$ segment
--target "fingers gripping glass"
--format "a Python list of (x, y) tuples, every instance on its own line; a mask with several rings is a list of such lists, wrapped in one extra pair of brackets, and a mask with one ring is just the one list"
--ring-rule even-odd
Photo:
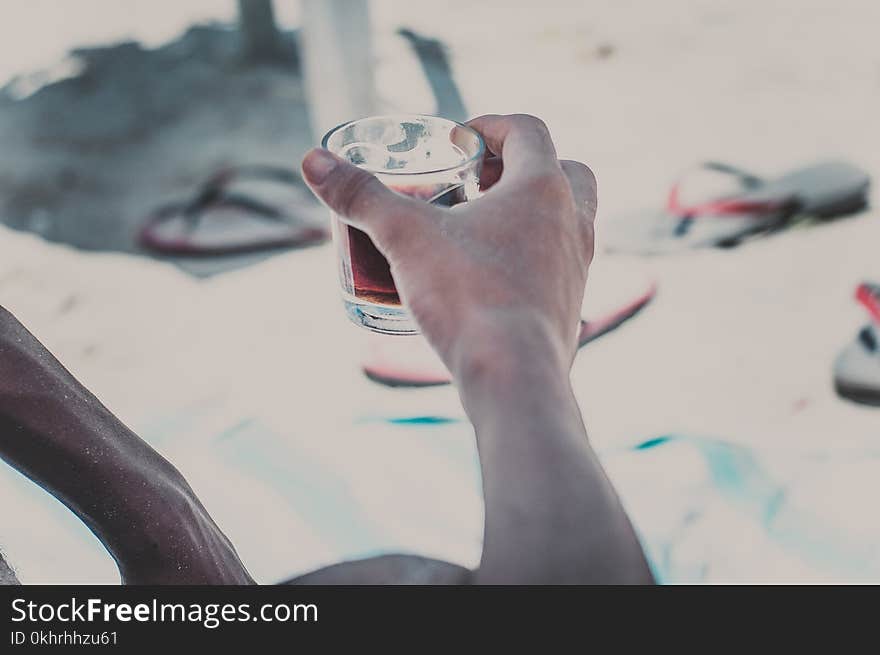
[[(453, 206), (476, 197), (479, 187), (479, 178), (485, 144), (479, 134), (471, 128), (443, 118), (417, 115), (372, 116), (350, 122), (333, 129), (323, 137), (322, 146), (342, 158), (376, 175), (379, 180), (394, 191), (438, 205)], [(376, 332), (391, 334), (415, 334), (419, 330), (402, 305), (387, 261), (365, 233), (347, 224), (333, 213), (331, 220), (338, 256), (339, 272), (346, 312), (353, 322)]]

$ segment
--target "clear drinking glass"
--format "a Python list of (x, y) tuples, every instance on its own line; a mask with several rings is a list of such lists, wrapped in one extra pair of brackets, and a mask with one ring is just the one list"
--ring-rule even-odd
[[(391, 115), (363, 118), (336, 127), (323, 137), (322, 146), (342, 158), (376, 175), (379, 180), (396, 192), (444, 206), (452, 206), (474, 198), (479, 193), (479, 179), (485, 146), (481, 136), (471, 128), (447, 119), (420, 115)], [(331, 218), (345, 308), (350, 319), (355, 323), (376, 332), (391, 334), (416, 334), (418, 329), (401, 303), (387, 261), (365, 233), (347, 224), (334, 213)]]

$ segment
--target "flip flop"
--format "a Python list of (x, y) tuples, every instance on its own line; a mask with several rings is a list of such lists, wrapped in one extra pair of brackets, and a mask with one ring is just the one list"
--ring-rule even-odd
[[(657, 211), (641, 211), (620, 216), (603, 224), (603, 246), (607, 251), (649, 254), (655, 254), (702, 247), (728, 247), (736, 245), (748, 236), (780, 229), (801, 216), (829, 219), (858, 211), (866, 207), (870, 178), (868, 174), (854, 165), (840, 161), (826, 161), (795, 170), (775, 179), (767, 180), (747, 171), (723, 163), (707, 162), (686, 173), (671, 189), (665, 209)], [(706, 194), (706, 181), (713, 181), (712, 190)], [(719, 180), (725, 182), (724, 192), (718, 189)]]
[[(445, 385), (451, 383), (451, 376), (437, 356), (420, 336), (407, 337), (396, 337), (392, 340), (378, 338), (372, 345), (370, 359), (364, 364), (362, 369), (367, 378), (379, 384), (392, 387), (408, 387), (413, 388)], [(578, 344), (580, 348), (617, 328), (640, 312), (656, 296), (657, 286), (652, 281), (648, 287), (623, 305), (593, 319), (581, 320)]]
[(834, 377), (835, 389), (840, 396), (858, 403), (880, 406), (880, 285), (864, 283), (857, 288), (856, 298), (867, 310), (871, 319), (870, 323), (860, 330), (855, 340), (838, 355), (834, 365)]
[[(224, 169), (207, 180), (194, 198), (185, 202), (171, 203), (153, 211), (138, 233), (138, 241), (145, 249), (162, 254), (211, 256), (288, 247), (300, 247), (321, 243), (328, 238), (327, 231), (319, 224), (304, 186), (293, 172), (284, 168), (265, 165), (253, 165)], [(232, 187), (260, 185), (258, 194), (252, 189), (242, 192)], [(276, 202), (257, 200), (256, 196), (270, 200), (276, 196)], [(288, 208), (295, 203), (298, 207), (295, 214)]]

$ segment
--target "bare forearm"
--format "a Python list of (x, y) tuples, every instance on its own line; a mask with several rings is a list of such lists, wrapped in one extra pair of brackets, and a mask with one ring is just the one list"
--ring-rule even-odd
[(652, 581), (645, 559), (625, 512), (589, 444), (580, 413), (569, 384), (566, 366), (549, 353), (525, 343), (512, 354), (495, 353), (495, 363), (483, 360), (479, 365), (465, 368), (458, 378), (461, 395), (475, 428), (482, 469), (485, 504), (485, 525), (483, 555), (479, 569), (472, 574), (475, 583), (647, 583)]
[(173, 581), (165, 572), (171, 571), (181, 582), (223, 581), (236, 582), (249, 580), (242, 567), (231, 566), (232, 576), (213, 580), (212, 564), (232, 550), (178, 470), (123, 424), (86, 389), (9, 313), (0, 308), (0, 457), (59, 499), (88, 525), (116, 559), (124, 579), (142, 582)]
[[(138, 488), (148, 479), (154, 484), (166, 476), (169, 481), (180, 476), (173, 468), (115, 417), (89, 392), (22, 326), (9, 313), (0, 314), (0, 456), (61, 499), (90, 524), (98, 517), (111, 516), (124, 510), (123, 503), (136, 503), (139, 493)], [(123, 497), (107, 491), (118, 490), (120, 484), (131, 487), (131, 493)]]

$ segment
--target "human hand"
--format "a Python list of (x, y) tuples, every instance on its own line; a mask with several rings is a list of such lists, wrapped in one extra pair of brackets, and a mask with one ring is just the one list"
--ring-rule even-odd
[(589, 168), (575, 161), (559, 161), (545, 123), (528, 115), (487, 116), (474, 119), (468, 124), (484, 137), (488, 150), (481, 182), (486, 194), (449, 210), (394, 193), (369, 173), (320, 148), (310, 151), (303, 160), (303, 176), (316, 195), (347, 222), (366, 232), (388, 260), (401, 299), (454, 377), (469, 369), (499, 366), (527, 352), (548, 359), (567, 373), (574, 355), (581, 307), (588, 269), (593, 256), (593, 225), (596, 209), (596, 182)]

